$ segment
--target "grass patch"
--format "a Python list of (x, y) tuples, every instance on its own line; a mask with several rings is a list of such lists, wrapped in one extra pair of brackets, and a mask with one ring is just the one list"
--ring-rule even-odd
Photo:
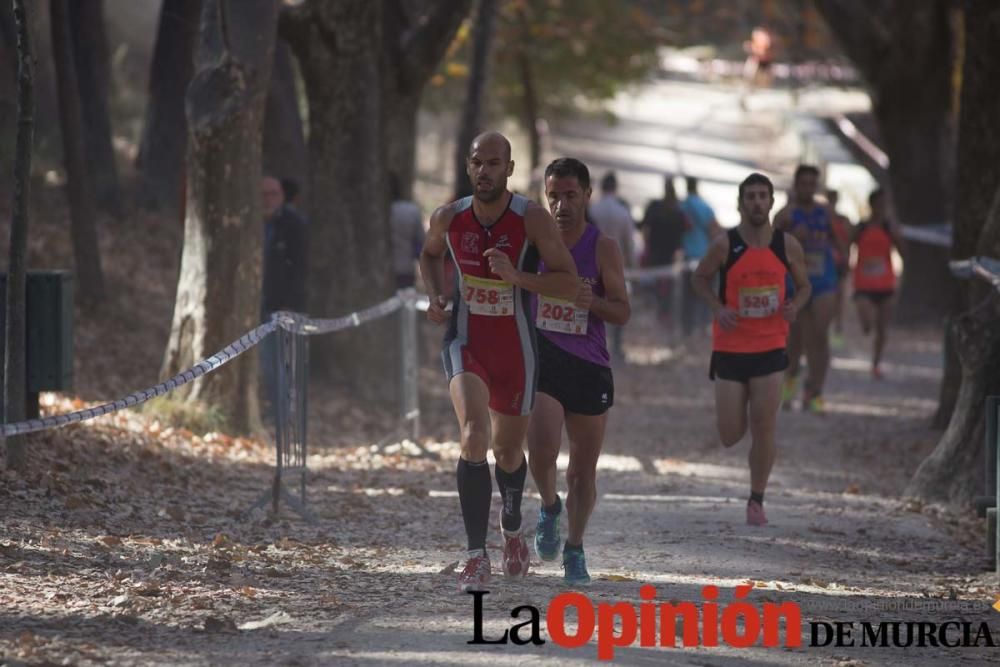
[(162, 424), (176, 428), (185, 428), (197, 434), (216, 432), (224, 433), (228, 432), (228, 424), (226, 418), (220, 409), (200, 401), (187, 401), (167, 396), (162, 396), (145, 403), (142, 407), (142, 413), (159, 420)]

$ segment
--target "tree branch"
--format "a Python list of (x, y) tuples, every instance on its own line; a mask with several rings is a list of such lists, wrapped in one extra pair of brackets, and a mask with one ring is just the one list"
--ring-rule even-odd
[(892, 47), (892, 33), (883, 23), (885, 15), (893, 13), (893, 8), (887, 2), (855, 2), (851, 0), (815, 0), (815, 5), (848, 56), (865, 74), (870, 80), (878, 68), (884, 53)]
[(392, 50), (397, 54), (396, 69), (399, 74), (398, 79), (401, 88), (421, 87), (434, 71), (447, 49), (458, 28), (469, 12), (472, 4), (471, 0), (439, 0), (432, 9), (423, 12), (406, 28), (401, 31), (397, 47)]

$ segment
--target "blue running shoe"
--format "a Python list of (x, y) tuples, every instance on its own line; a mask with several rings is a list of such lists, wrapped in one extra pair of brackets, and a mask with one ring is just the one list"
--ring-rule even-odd
[(560, 511), (553, 513), (547, 512), (544, 507), (540, 508), (537, 521), (534, 542), (535, 552), (542, 561), (553, 561), (558, 557), (562, 543), (559, 528), (559, 517), (561, 513), (561, 502)]
[(591, 584), (591, 578), (587, 570), (586, 565), (584, 551), (581, 549), (574, 549), (563, 552), (564, 580), (566, 584), (573, 586), (585, 586)]

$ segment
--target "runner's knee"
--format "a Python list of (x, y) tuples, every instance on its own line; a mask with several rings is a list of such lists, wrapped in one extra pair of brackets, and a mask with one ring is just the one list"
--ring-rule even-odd
[(461, 429), (461, 445), (463, 457), (472, 460), (483, 460), (489, 447), (489, 427), (488, 422), (475, 421), (470, 419), (463, 423)]

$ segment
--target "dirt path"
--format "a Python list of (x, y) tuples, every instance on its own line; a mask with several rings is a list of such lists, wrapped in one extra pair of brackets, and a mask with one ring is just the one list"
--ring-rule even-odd
[[(314, 455), (310, 457), (310, 504), (322, 519), (313, 527), (290, 516), (241, 522), (235, 518), (267, 486), (269, 454), (259, 443), (167, 432), (134, 414), (48, 436), (36, 446), (34, 469), (49, 471), (26, 482), (6, 475), (0, 488), (0, 653), (7, 664), (441, 664), (513, 664), (529, 658), (543, 664), (575, 664), (596, 659), (596, 643), (572, 651), (555, 645), (472, 647), (473, 599), (456, 593), (452, 568), (464, 546), (453, 473), (458, 451), (440, 376), (428, 365), (425, 404), (433, 439), (374, 448), (361, 433), (389, 422), (339, 402), (316, 400)], [(932, 339), (917, 332), (896, 332), (884, 382), (870, 381), (860, 340), (853, 336), (836, 358), (825, 417), (792, 412), (781, 414), (779, 459), (767, 499), (771, 526), (753, 529), (743, 523), (747, 443), (726, 451), (714, 444), (711, 386), (705, 376), (706, 344), (668, 349), (642, 311), (627, 339), (631, 363), (617, 370), (617, 399), (600, 468), (600, 500), (586, 539), (594, 602), (638, 602), (640, 584), (653, 584), (659, 601), (701, 601), (702, 585), (717, 585), (723, 602), (731, 600), (734, 586), (752, 581), (751, 603), (797, 601), (806, 621), (987, 620), (1000, 641), (1000, 616), (988, 609), (998, 588), (984, 569), (981, 539), (970, 518), (898, 500), (905, 481), (936, 437), (924, 428), (934, 405), (939, 356)], [(988, 648), (711, 648), (651, 649), (635, 646), (615, 652), (621, 664), (932, 664), (983, 663), (997, 654)], [(497, 581), (484, 606), (486, 637), (498, 637), (508, 626), (512, 607), (531, 604), (544, 611), (562, 589), (560, 569), (545, 563), (522, 582)], [(331, 423), (349, 423), (354, 419), (353, 435), (338, 430), (342, 447), (322, 447), (316, 440), (333, 441)], [(538, 499), (531, 491), (525, 503), (527, 525), (533, 525)], [(489, 549), (498, 560), (499, 540), (493, 531)]]

